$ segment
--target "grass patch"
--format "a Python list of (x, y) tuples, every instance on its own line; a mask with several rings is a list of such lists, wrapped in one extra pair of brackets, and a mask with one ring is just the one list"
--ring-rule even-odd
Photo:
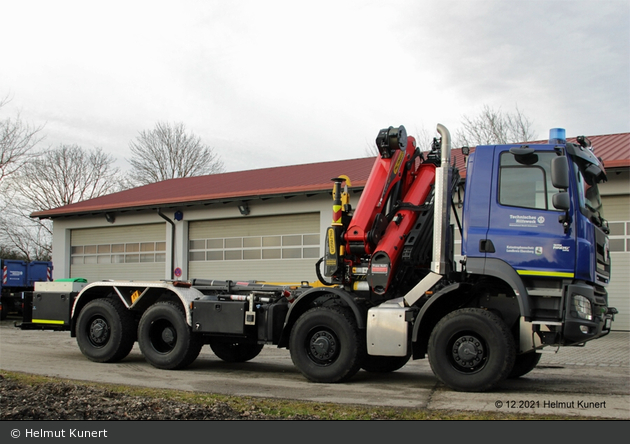
[(584, 419), (576, 416), (525, 414), (516, 414), (496, 412), (478, 412), (435, 410), (408, 408), (379, 407), (345, 404), (321, 403), (281, 399), (231, 396), (200, 392), (196, 392), (168, 389), (156, 389), (133, 386), (88, 382), (5, 371), (0, 371), (0, 376), (5, 379), (20, 384), (32, 386), (54, 383), (60, 383), (88, 387), (99, 390), (103, 390), (133, 397), (162, 399), (189, 404), (212, 406), (221, 403), (228, 404), (235, 412), (254, 412), (272, 417), (291, 419), (297, 418), (331, 420), (446, 420), (569, 420)]

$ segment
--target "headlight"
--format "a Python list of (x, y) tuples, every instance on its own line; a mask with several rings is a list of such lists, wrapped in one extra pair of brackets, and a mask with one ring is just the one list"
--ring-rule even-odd
[(592, 320), (592, 315), (591, 304), (589, 300), (585, 297), (581, 295), (573, 295), (573, 306), (576, 312), (577, 312), (577, 316), (583, 319)]

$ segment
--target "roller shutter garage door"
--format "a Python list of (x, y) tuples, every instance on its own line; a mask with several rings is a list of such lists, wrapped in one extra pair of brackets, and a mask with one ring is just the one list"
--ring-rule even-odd
[(603, 200), (604, 206), (604, 216), (609, 222), (610, 232), (609, 236), (611, 261), (611, 281), (607, 288), (609, 296), (609, 305), (617, 308), (619, 312), (615, 317), (612, 328), (616, 330), (630, 331), (630, 211), (630, 196), (604, 196)]
[(220, 280), (256, 280), (270, 282), (286, 282), (317, 281), (315, 265), (320, 256), (320, 213), (308, 213), (282, 216), (248, 217), (233, 219), (190, 222), (189, 228), (189, 277)]
[[(630, 270), (630, 238), (627, 236), (625, 240), (626, 248), (624, 252), (618, 251), (612, 251), (614, 243), (611, 237), (611, 281), (607, 289), (609, 296), (609, 305), (615, 307), (620, 312), (615, 316), (615, 320), (612, 325), (612, 330), (630, 331), (630, 274), (628, 270)], [(626, 222), (626, 232), (630, 231), (630, 222)]]
[(165, 224), (144, 225), (79, 229), (72, 230), (71, 237), (71, 256), (70, 277), (75, 278), (85, 278), (90, 282), (109, 279), (132, 280), (156, 280), (165, 279), (166, 244), (165, 240), (166, 234)]

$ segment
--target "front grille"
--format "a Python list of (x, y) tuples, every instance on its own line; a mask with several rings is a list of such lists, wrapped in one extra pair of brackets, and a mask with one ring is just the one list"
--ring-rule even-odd
[(595, 230), (597, 246), (596, 244), (597, 276), (597, 282), (603, 285), (607, 285), (610, 279), (610, 272), (611, 266), (609, 244), (608, 236), (603, 231), (596, 227)]

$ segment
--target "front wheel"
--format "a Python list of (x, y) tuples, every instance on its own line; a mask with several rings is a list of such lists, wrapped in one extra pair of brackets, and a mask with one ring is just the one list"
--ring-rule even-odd
[(515, 363), (512, 370), (508, 376), (509, 379), (513, 379), (518, 378), (530, 372), (536, 367), (540, 360), (542, 355), (540, 353), (532, 352), (522, 354), (516, 356)]
[(342, 307), (334, 306), (330, 307), (317, 307), (309, 310), (299, 318), (292, 329), (289, 346), (292, 360), (294, 364), (306, 378), (314, 382), (329, 383), (341, 382), (347, 380), (356, 374), (361, 367), (364, 357), (364, 346), (354, 317), (350, 311)]
[(156, 368), (172, 370), (185, 368), (193, 362), (199, 354), (203, 343), (200, 337), (192, 332), (185, 319), (185, 314), (178, 306), (170, 302), (158, 302), (146, 310), (140, 321), (138, 329), (138, 341), (141, 352), (147, 361)]
[(496, 315), (491, 312), (477, 308), (463, 308), (450, 313), (440, 320), (433, 330), (429, 339), (428, 354), (431, 367), (434, 373), (444, 384), (458, 391), (480, 392), (489, 390), (506, 378), (513, 368), (515, 357), (515, 346), (513, 338), (504, 322)]
[(88, 303), (80, 312), (77, 320), (76, 331), (77, 343), (82, 353), (91, 361), (105, 363), (118, 362), (127, 356), (133, 347), (135, 340), (135, 322), (131, 314), (120, 301), (113, 299), (97, 299)]

